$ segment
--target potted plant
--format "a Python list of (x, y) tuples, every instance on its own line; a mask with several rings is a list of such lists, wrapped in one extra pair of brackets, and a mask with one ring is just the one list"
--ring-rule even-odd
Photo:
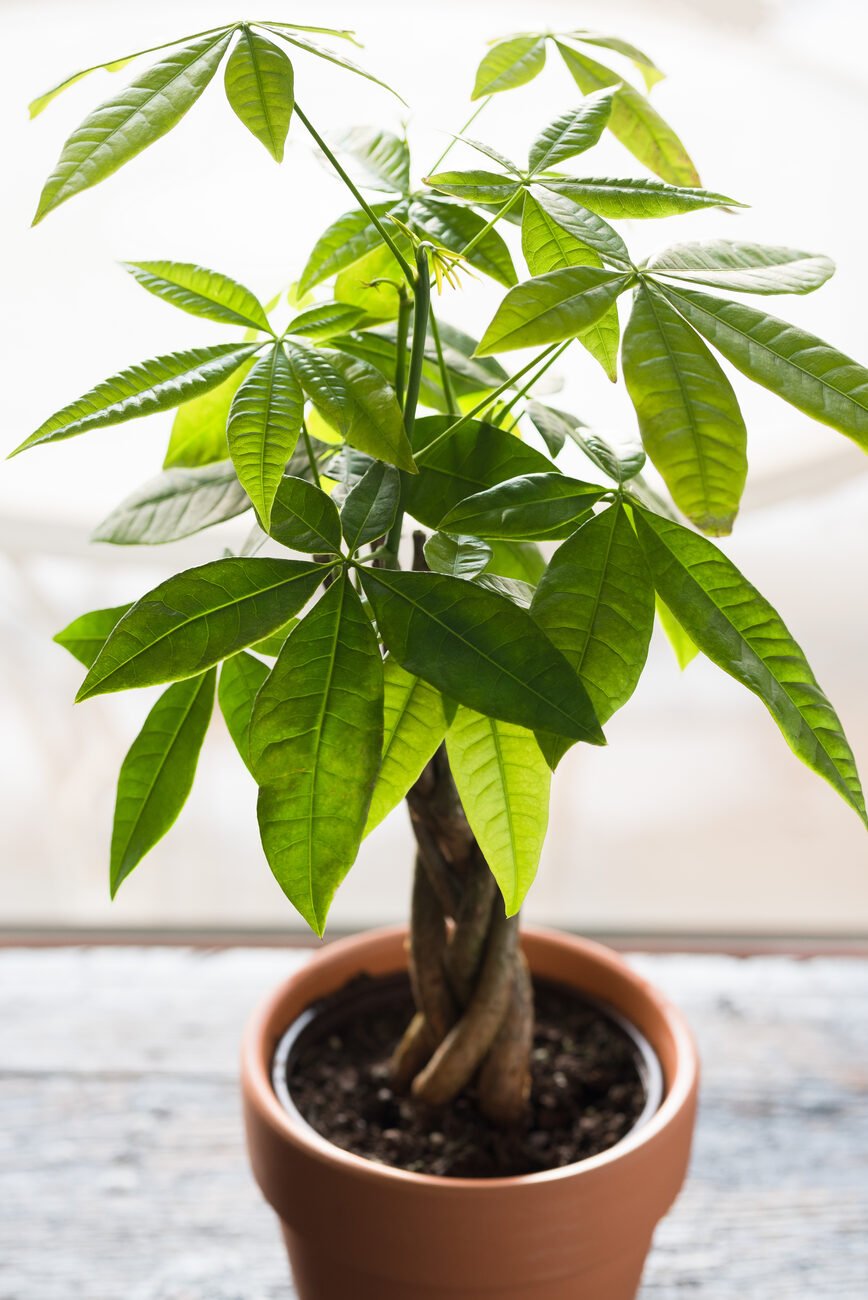
[[(566, 112), (534, 134), (527, 161), (513, 162), (482, 143), (472, 170), (447, 169), (445, 154), (418, 184), (405, 137), (356, 125), (329, 144), (295, 98), (294, 58), (308, 78), (322, 59), (367, 77), (338, 50), (351, 33), (277, 22), (240, 22), (156, 46), (158, 60), (75, 129), (42, 193), (35, 219), (106, 177), (178, 122), (225, 62), (225, 93), (239, 119), (279, 162), (290, 125), (306, 133), (349, 190), (354, 205), (321, 234), (292, 287), (267, 310), (247, 288), (218, 272), (168, 260), (126, 267), (151, 294), (236, 331), (226, 342), (150, 359), (108, 379), (42, 423), (17, 452), (174, 407), (177, 411), (162, 472), (123, 501), (94, 533), (100, 543), (160, 545), (252, 510), (256, 519), (245, 547), (170, 578), (125, 606), (85, 613), (55, 638), (87, 667), (77, 699), (135, 687), (165, 686), (121, 766), (111, 848), (112, 894), (177, 818), (190, 788), (215, 701), (259, 790), (258, 819), (266, 860), (289, 900), (321, 937), (331, 902), (365, 835), (405, 798), (417, 843), (409, 932), (392, 929), (329, 945), (257, 1010), (244, 1041), (242, 1086), (254, 1174), (282, 1220), (301, 1298), (619, 1300), (634, 1296), (654, 1228), (684, 1180), (694, 1116), (698, 1065), (679, 1014), (613, 953), (573, 937), (518, 929), (545, 835), (550, 777), (572, 744), (603, 745), (603, 726), (635, 691), (657, 616), (684, 665), (700, 652), (761, 698), (793, 750), (866, 819), (855, 763), (838, 718), (781, 618), (710, 538), (730, 532), (746, 478), (746, 430), (735, 391), (714, 354), (810, 416), (868, 446), (868, 372), (823, 341), (752, 306), (756, 295), (811, 292), (833, 274), (826, 256), (739, 240), (671, 244), (638, 266), (612, 222), (740, 205), (702, 186), (687, 150), (643, 93), (597, 56), (634, 64), (650, 90), (662, 73), (627, 41), (583, 30), (517, 35), (492, 44), (477, 71), (474, 113), (537, 75), (553, 51), (575, 81)], [(621, 368), (642, 442), (613, 447), (568, 413), (534, 398), (542, 375), (574, 348), (586, 348), (613, 382)], [(465, 271), (490, 277), (506, 291), (480, 341), (442, 318), (431, 288), (456, 290)], [(583, 158), (608, 128), (652, 176), (599, 180)], [(646, 455), (668, 495), (643, 477)], [(33, 103), (38, 112), (81, 72)]]

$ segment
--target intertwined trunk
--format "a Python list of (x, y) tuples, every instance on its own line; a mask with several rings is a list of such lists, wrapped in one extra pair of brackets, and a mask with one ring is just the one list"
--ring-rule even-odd
[(506, 1125), (518, 1121), (526, 1105), (530, 1086), (529, 1061), (533, 1022), (532, 985), (518, 942), (518, 916), (507, 918), (499, 891), (466, 820), (450, 771), (445, 749), (441, 746), (406, 797), (417, 844), (412, 903), (410, 973), (417, 1012), (394, 1056), (394, 1083), (427, 1105), (442, 1106), (452, 1102), (475, 1078), (481, 1110), (492, 1120)]

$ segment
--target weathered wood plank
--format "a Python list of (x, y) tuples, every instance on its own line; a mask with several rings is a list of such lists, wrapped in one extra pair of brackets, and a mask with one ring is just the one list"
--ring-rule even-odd
[[(0, 1300), (270, 1300), (291, 1300), (285, 1262), (273, 1221), (250, 1178), (243, 1149), (236, 1082), (238, 1037), (247, 1011), (304, 953), (260, 949), (205, 953), (177, 950), (95, 949), (0, 951)], [(740, 1300), (865, 1299), (868, 1278), (868, 961), (638, 956), (635, 963), (685, 1009), (699, 1037), (704, 1064), (703, 1101), (691, 1180), (675, 1211), (659, 1230), (641, 1300)]]

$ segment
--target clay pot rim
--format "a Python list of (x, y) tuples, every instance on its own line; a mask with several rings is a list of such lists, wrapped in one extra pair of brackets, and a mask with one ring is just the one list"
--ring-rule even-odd
[[(617, 1162), (655, 1141), (689, 1100), (699, 1072), (698, 1053), (690, 1030), (680, 1011), (650, 983), (624, 963), (616, 953), (597, 942), (548, 928), (528, 926), (521, 933), (532, 942), (581, 950), (582, 954), (630, 979), (653, 1004), (665, 1022), (675, 1046), (676, 1071), (667, 1084), (663, 1101), (655, 1114), (606, 1151), (557, 1169), (509, 1177), (479, 1179), (423, 1174), (378, 1163), (339, 1148), (317, 1132), (298, 1114), (285, 1109), (274, 1091), (271, 1075), (271, 1021), (285, 998), (288, 985), (303, 977), (305, 967), (285, 980), (264, 999), (249, 1018), (242, 1041), (242, 1074), (247, 1094), (276, 1136), (304, 1150), (308, 1156), (364, 1181), (391, 1181), (431, 1192), (463, 1194), (484, 1187), (492, 1192), (591, 1176), (604, 1167)], [(407, 926), (388, 926), (338, 940), (318, 951), (339, 956), (343, 953), (405, 938)]]

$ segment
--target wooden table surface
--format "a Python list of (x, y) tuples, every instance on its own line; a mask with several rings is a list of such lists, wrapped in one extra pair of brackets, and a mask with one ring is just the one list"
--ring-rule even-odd
[[(291, 1300), (292, 1292), (275, 1223), (248, 1173), (239, 1114), (237, 1056), (240, 1029), (253, 1002), (307, 956), (302, 950), (0, 949), (0, 1300)], [(692, 1176), (676, 1208), (659, 1230), (641, 1294), (643, 1300), (861, 1300), (868, 1296), (868, 963), (857, 960), (638, 955), (630, 960), (683, 1007), (699, 1040), (705, 1073)]]

